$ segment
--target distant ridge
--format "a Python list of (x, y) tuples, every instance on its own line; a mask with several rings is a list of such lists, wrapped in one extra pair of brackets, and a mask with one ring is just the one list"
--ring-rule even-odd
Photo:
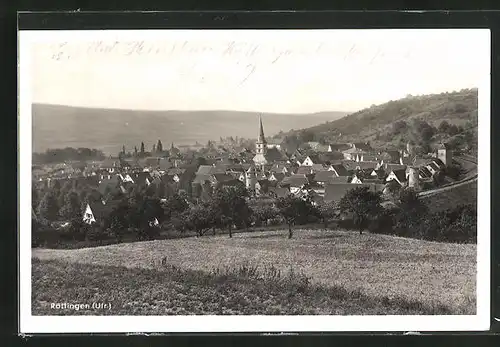
[[(164, 143), (193, 144), (197, 141), (201, 143), (227, 136), (253, 138), (258, 135), (258, 112), (248, 112), (217, 110), (203, 111), (159, 111), (137, 110), (104, 109), (77, 107), (47, 104), (32, 104), (33, 128), (33, 151), (42, 152), (49, 148), (82, 147), (101, 149), (107, 154), (116, 154), (124, 144), (128, 150), (133, 150), (133, 146), (139, 146), (142, 140), (148, 148), (159, 139)], [(282, 131), (307, 127), (344, 117), (347, 113), (331, 111), (306, 114), (291, 114), (261, 113), (267, 137)]]

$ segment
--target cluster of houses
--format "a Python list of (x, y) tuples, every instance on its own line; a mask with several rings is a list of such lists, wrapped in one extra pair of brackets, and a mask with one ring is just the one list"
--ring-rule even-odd
[[(451, 163), (451, 152), (443, 143), (437, 150), (434, 156), (426, 158), (420, 158), (412, 154), (412, 147), (409, 143), (406, 149), (398, 151), (393, 150), (381, 151), (372, 148), (369, 143), (356, 143), (334, 144), (322, 146), (311, 143), (309, 151), (305, 152), (298, 149), (290, 154), (284, 152), (279, 145), (267, 143), (261, 118), (259, 132), (254, 151), (244, 149), (238, 153), (216, 150), (203, 156), (206, 165), (199, 165), (187, 162), (180, 151), (172, 145), (169, 156), (125, 159), (109, 158), (99, 163), (91, 163), (82, 167), (76, 167), (65, 163), (52, 169), (50, 177), (34, 174), (36, 184), (50, 184), (56, 180), (79, 180), (96, 187), (103, 196), (119, 191), (123, 193), (131, 192), (138, 186), (161, 191), (166, 196), (172, 193), (183, 191), (190, 194), (193, 198), (203, 198), (214, 188), (226, 186), (244, 186), (256, 196), (281, 197), (291, 194), (301, 197), (308, 197), (316, 204), (332, 201), (337, 201), (350, 189), (360, 186), (365, 186), (374, 191), (388, 192), (395, 188), (411, 187), (417, 190), (425, 190), (433, 187), (434, 176), (438, 174)], [(98, 206), (87, 206), (84, 216), (85, 222), (92, 223), (101, 212), (95, 211), (104, 211), (112, 204), (104, 201)]]

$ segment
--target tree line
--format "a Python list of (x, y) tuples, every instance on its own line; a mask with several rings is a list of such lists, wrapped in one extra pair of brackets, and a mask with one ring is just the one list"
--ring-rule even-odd
[[(133, 240), (148, 240), (160, 238), (162, 230), (175, 230), (181, 235), (189, 232), (200, 237), (210, 232), (215, 234), (217, 230), (225, 230), (231, 238), (235, 229), (248, 231), (254, 227), (271, 225), (277, 227), (283, 224), (287, 226), (288, 238), (293, 238), (295, 226), (321, 222), (326, 229), (333, 222), (336, 227), (358, 230), (361, 235), (365, 231), (431, 240), (455, 242), (476, 242), (476, 207), (472, 205), (461, 206), (444, 212), (434, 213), (410, 190), (401, 190), (395, 200), (397, 207), (388, 209), (382, 206), (383, 199), (380, 192), (372, 192), (366, 187), (352, 188), (339, 200), (316, 205), (308, 198), (302, 198), (292, 195), (266, 201), (252, 198), (243, 186), (217, 187), (206, 200), (191, 200), (186, 194), (176, 193), (165, 199), (161, 199), (145, 189), (115, 196), (112, 210), (91, 226), (82, 222), (83, 204), (103, 198), (94, 191), (87, 194), (73, 189), (65, 194), (57, 211), (57, 195), (48, 191), (38, 205), (38, 220), (33, 221), (35, 246), (49, 241), (44, 240), (43, 232), (50, 234), (52, 238), (93, 242), (122, 242), (125, 238)], [(65, 217), (70, 225), (66, 231), (54, 231), (47, 222), (51, 219), (57, 219), (58, 214)]]
[(48, 149), (43, 153), (33, 153), (33, 163), (38, 164), (43, 164), (62, 163), (68, 161), (78, 161), (99, 160), (103, 160), (105, 157), (104, 153), (100, 150), (96, 149), (84, 148), (77, 148), (68, 147), (60, 149)]

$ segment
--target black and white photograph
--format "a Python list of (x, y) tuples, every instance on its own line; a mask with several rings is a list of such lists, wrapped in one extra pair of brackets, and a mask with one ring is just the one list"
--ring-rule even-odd
[(21, 327), (27, 332), (232, 331), (327, 331), (452, 330), (486, 329), (489, 323), (490, 195), (490, 32), (480, 29), (329, 30), (153, 30), (21, 31), (19, 37), (19, 99)]

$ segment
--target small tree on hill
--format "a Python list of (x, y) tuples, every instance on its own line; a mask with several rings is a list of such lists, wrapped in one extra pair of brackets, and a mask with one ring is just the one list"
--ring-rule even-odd
[(375, 218), (383, 210), (381, 205), (382, 199), (380, 192), (371, 192), (368, 187), (360, 187), (348, 191), (340, 200), (339, 207), (342, 214), (351, 214), (353, 217), (353, 222), (358, 227), (360, 235), (366, 227), (367, 227), (371, 219)]
[(157, 152), (161, 153), (162, 151), (163, 153), (163, 148), (161, 140), (158, 140), (158, 142), (156, 148)]
[(76, 219), (82, 219), (81, 212), (82, 214), (81, 206), (81, 202), (77, 193), (73, 191), (68, 193), (65, 197), (64, 201), (64, 205), (62, 205), (60, 212), (62, 217), (70, 221)]
[(299, 222), (307, 220), (309, 216), (315, 214), (314, 208), (310, 200), (306, 199), (299, 198), (290, 194), (285, 197), (278, 199), (276, 205), (282, 216), (285, 220), (288, 226), (289, 232), (288, 237), (290, 240), (293, 236), (292, 226)]
[(144, 142), (141, 142), (140, 151), (141, 155), (144, 155), (145, 153), (145, 149)]
[(325, 229), (328, 228), (328, 224), (330, 219), (337, 218), (339, 215), (339, 204), (333, 201), (329, 201), (331, 202), (326, 202), (318, 206), (319, 215), (324, 224)]
[(411, 232), (415, 233), (420, 230), (423, 221), (425, 220), (428, 213), (428, 208), (418, 197), (415, 191), (411, 189), (404, 189), (400, 192), (398, 204), (399, 209), (395, 216), (395, 226), (397, 234), (404, 236)]
[(50, 222), (56, 221), (59, 213), (59, 208), (57, 199), (54, 193), (49, 191), (43, 197), (40, 202), (38, 206), (38, 213), (39, 217)]

